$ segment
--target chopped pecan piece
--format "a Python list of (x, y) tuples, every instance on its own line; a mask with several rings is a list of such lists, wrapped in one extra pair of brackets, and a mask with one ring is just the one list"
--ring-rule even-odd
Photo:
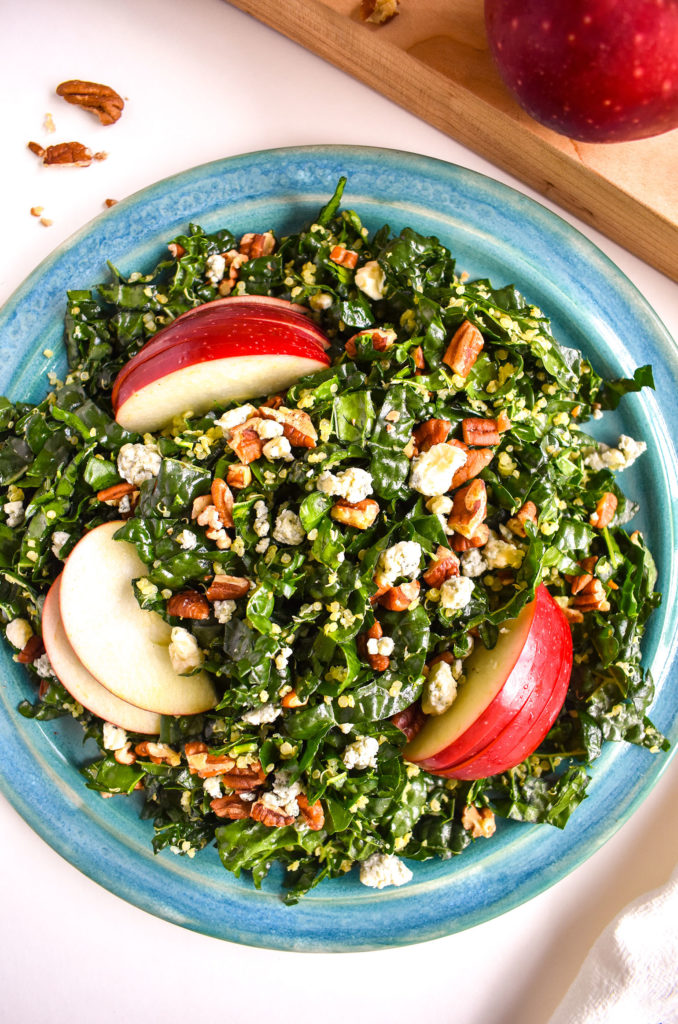
[(294, 709), (305, 706), (308, 701), (302, 701), (298, 696), (295, 690), (291, 690), (282, 697), (281, 702), (282, 707), (285, 708)]
[(218, 512), (221, 522), (225, 528), (231, 528), (234, 524), (232, 514), (232, 510), (234, 503), (234, 498), (226, 481), (220, 478), (215, 478), (212, 483), (211, 488), (211, 495), (212, 501)]
[(368, 338), (374, 350), (381, 352), (385, 351), (394, 344), (396, 337), (395, 332), (391, 331), (386, 332), (368, 329), (360, 331), (347, 340), (345, 344), (345, 352), (350, 358), (355, 359), (357, 354), (356, 340), (363, 338)]
[(31, 664), (45, 653), (45, 648), (42, 639), (39, 635), (35, 634), (29, 638), (23, 649), (15, 656), (17, 661), (22, 664)]
[(573, 598), (573, 606), (582, 612), (589, 611), (598, 611), (605, 612), (610, 610), (610, 605), (606, 598), (606, 593), (602, 582), (593, 576), (586, 584), (580, 592)]
[(227, 443), (236, 454), (240, 462), (246, 465), (260, 458), (263, 452), (263, 444), (262, 440), (256, 432), (245, 422), (233, 428), (231, 432), (231, 436)]
[(240, 792), (255, 789), (263, 783), (266, 778), (266, 774), (258, 761), (253, 761), (251, 765), (247, 768), (235, 768), (222, 776), (223, 784), (229, 788)]
[(212, 505), (212, 500), (211, 493), (207, 495), (201, 495), (195, 498), (192, 505), (191, 519), (195, 520)]
[(116, 763), (127, 765), (133, 765), (137, 759), (136, 753), (131, 748), (131, 742), (128, 741), (123, 747), (117, 749), (113, 752)]
[(467, 459), (465, 464), (457, 470), (452, 479), (450, 490), (454, 490), (480, 474), (491, 462), (495, 454), (493, 450), (489, 448), (480, 448), (467, 450)]
[(227, 470), (226, 481), (231, 488), (238, 489), (242, 489), (248, 486), (252, 480), (252, 472), (249, 466), (238, 463), (229, 466)]
[(383, 628), (376, 619), (366, 632), (359, 634), (356, 640), (356, 644), (360, 658), (367, 659), (367, 639), (379, 639), (383, 637)]
[(415, 581), (407, 582), (395, 587), (390, 587), (378, 598), (378, 602), (387, 609), (393, 611), (405, 611), (419, 595), (420, 587), (419, 581)]
[(250, 817), (250, 813), (251, 803), (245, 802), (237, 793), (213, 799), (210, 803), (210, 807), (217, 817), (222, 818), (227, 818), (231, 820), (242, 820)]
[(407, 708), (391, 717), (390, 722), (403, 733), (409, 742), (418, 734), (426, 719), (419, 703), (416, 702)]
[(451, 368), (453, 372), (464, 378), (468, 375), (484, 346), (484, 342), (481, 332), (466, 319), (456, 331), (443, 357), (442, 361)]
[(455, 552), (464, 552), (474, 548), (478, 548), (483, 546), (489, 542), (489, 526), (485, 523), (481, 523), (471, 537), (466, 537), (459, 533), (454, 533), (452, 537), (452, 547)]
[(182, 257), (186, 254), (185, 248), (179, 243), (168, 243), (168, 249), (173, 258), (178, 259)]
[(361, 0), (360, 12), (362, 20), (374, 24), (380, 25), (385, 23), (395, 17), (399, 12), (399, 6), (400, 0)]
[(568, 622), (575, 624), (584, 622), (584, 617), (581, 610), (569, 607), (564, 607), (562, 610)]
[(602, 529), (610, 525), (614, 518), (618, 502), (617, 497), (611, 492), (604, 492), (597, 504), (595, 511), (590, 517), (589, 522), (591, 526), (597, 529)]
[(428, 586), (435, 588), (439, 588), (445, 580), (459, 575), (459, 569), (460, 563), (458, 557), (451, 551), (445, 547), (439, 546), (437, 550), (436, 555), (429, 568), (423, 573), (423, 577)]
[(462, 813), (461, 822), (463, 828), (471, 833), (474, 838), (484, 837), (489, 838), (495, 833), (496, 829), (495, 817), (493, 812), (488, 807), (478, 808), (473, 803), (465, 806)]
[(295, 820), (293, 816), (285, 815), (283, 811), (272, 808), (260, 801), (255, 801), (250, 810), (250, 817), (268, 827), (284, 827), (292, 824)]
[(269, 231), (264, 233), (247, 233), (240, 238), (239, 248), (239, 252), (251, 259), (257, 258), (270, 255), (273, 251), (275, 247), (275, 238), (272, 232)]
[(375, 521), (379, 513), (379, 505), (374, 499), (365, 499), (353, 503), (341, 499), (332, 506), (330, 513), (331, 517), (337, 521), (361, 530), (369, 528)]
[(447, 440), (451, 427), (450, 420), (432, 418), (420, 424), (413, 432), (413, 437), (419, 453), (426, 452), (434, 445), (445, 442)]
[(117, 503), (125, 496), (133, 494), (137, 489), (132, 483), (122, 482), (99, 491), (96, 496), (98, 501), (105, 502)]
[(218, 286), (218, 291), (221, 296), (226, 296), (230, 294), (238, 280), (240, 267), (249, 260), (246, 254), (240, 253), (237, 250), (233, 249), (222, 254), (225, 260), (228, 273), (220, 282)]
[(262, 406), (258, 411), (262, 418), (276, 421), (283, 426), (283, 436), (287, 438), (293, 447), (316, 448), (317, 432), (309, 415), (302, 410), (279, 407)]
[(572, 578), (571, 587), (571, 591), (572, 595), (576, 595), (587, 588), (594, 580), (594, 576), (589, 573), (583, 573)]
[(135, 746), (134, 751), (137, 756), (150, 759), (153, 763), (158, 764), (165, 762), (173, 767), (177, 766), (181, 760), (180, 755), (168, 745), (164, 743), (156, 743), (149, 741), (144, 741)]
[(424, 353), (421, 346), (418, 346), (410, 352), (410, 354), (414, 362), (417, 373), (425, 371), (426, 367)]
[(323, 828), (324, 824), (324, 812), (320, 801), (316, 800), (313, 804), (309, 804), (308, 799), (305, 794), (299, 794), (297, 798), (297, 802), (302, 816), (307, 826), (313, 831), (317, 831)]
[(462, 432), (464, 441), (467, 445), (480, 446), (496, 445), (500, 443), (501, 437), (497, 425), (497, 421), (493, 419), (473, 418), (466, 418), (462, 420)]
[(534, 502), (528, 500), (521, 507), (516, 514), (516, 516), (509, 519), (506, 524), (509, 529), (518, 536), (524, 538), (526, 537), (525, 522), (530, 521), (536, 524), (537, 520), (537, 508)]
[(487, 507), (487, 497), (486, 486), (483, 480), (475, 479), (455, 493), (453, 501), (453, 508), (448, 520), (449, 528), (467, 538), (472, 538), (485, 518)]
[(91, 150), (78, 142), (68, 142), (52, 145), (45, 148), (34, 142), (30, 142), (27, 147), (43, 160), (44, 165), (69, 165), (81, 167), (85, 167), (91, 164), (93, 157)]
[(510, 429), (511, 425), (511, 422), (505, 410), (502, 410), (498, 415), (496, 419), (497, 427), (500, 434)]
[(356, 251), (347, 249), (341, 245), (335, 245), (332, 249), (329, 255), (329, 259), (336, 264), (349, 269), (354, 269), (357, 264), (359, 256)]
[(248, 593), (251, 585), (250, 581), (244, 577), (240, 577), (224, 574), (217, 574), (214, 577), (210, 586), (207, 590), (206, 595), (207, 600), (211, 602), (235, 599), (243, 596)]
[(60, 84), (56, 89), (56, 93), (70, 103), (90, 110), (98, 116), (102, 125), (110, 125), (116, 122), (120, 117), (124, 106), (124, 102), (117, 92), (108, 86), (97, 83), (78, 80), (69, 80)]
[(167, 602), (167, 613), (171, 616), (195, 620), (201, 620), (209, 618), (210, 612), (209, 603), (205, 596), (194, 590), (189, 589), (173, 595)]

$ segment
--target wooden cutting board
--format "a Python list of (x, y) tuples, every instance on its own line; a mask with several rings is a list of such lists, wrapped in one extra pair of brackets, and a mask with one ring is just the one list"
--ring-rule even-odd
[(482, 0), (401, 0), (401, 14), (382, 26), (368, 25), (360, 19), (358, 0), (229, 0), (233, 5), (267, 23), (509, 172), (663, 272), (678, 282), (678, 130), (655, 138), (635, 142), (599, 145), (575, 142), (540, 126), (525, 114), (505, 89), (491, 60), (485, 38)]

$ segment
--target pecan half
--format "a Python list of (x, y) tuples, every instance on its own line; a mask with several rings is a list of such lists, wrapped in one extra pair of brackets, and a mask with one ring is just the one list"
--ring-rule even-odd
[(331, 507), (330, 515), (334, 520), (361, 530), (369, 528), (375, 521), (379, 513), (379, 505), (374, 499), (366, 499), (353, 503), (341, 499)]
[(293, 447), (315, 448), (318, 435), (310, 416), (302, 410), (279, 407), (262, 406), (258, 411), (262, 418), (276, 421), (283, 426), (283, 436), (287, 438)]
[(22, 664), (31, 664), (45, 653), (45, 648), (41, 637), (34, 633), (29, 639), (23, 648), (16, 656), (16, 660)]
[(598, 529), (602, 529), (610, 525), (614, 518), (618, 502), (617, 497), (611, 492), (605, 492), (597, 503), (595, 511), (589, 518), (589, 522), (591, 526)]
[(231, 436), (227, 443), (236, 454), (240, 462), (246, 465), (260, 458), (263, 451), (263, 442), (257, 433), (251, 428), (247, 426), (247, 422), (233, 428), (231, 432)]
[(391, 611), (405, 611), (419, 595), (420, 587), (419, 582), (415, 580), (395, 587), (389, 587), (378, 599), (379, 604)]
[(115, 123), (120, 117), (124, 106), (124, 102), (117, 92), (108, 86), (97, 83), (78, 80), (69, 80), (60, 84), (56, 89), (56, 93), (70, 103), (90, 110), (98, 116), (102, 125), (109, 125)]
[(478, 446), (483, 446), (496, 445), (500, 443), (501, 437), (497, 425), (497, 420), (493, 419), (473, 418), (466, 418), (462, 420), (462, 431), (464, 442), (469, 445)]
[(249, 232), (242, 236), (239, 245), (239, 252), (251, 259), (257, 258), (271, 254), (275, 247), (275, 238), (272, 232), (269, 231), (264, 233), (255, 233)]
[(509, 519), (506, 525), (516, 535), (525, 539), (526, 535), (525, 523), (530, 520), (533, 524), (537, 522), (537, 508), (534, 502), (528, 500), (521, 507), (516, 514), (516, 516)]
[(211, 495), (212, 501), (218, 512), (220, 520), (225, 528), (231, 528), (234, 524), (232, 514), (232, 510), (234, 503), (234, 498), (226, 481), (220, 478), (215, 478), (212, 483), (211, 488)]
[(459, 533), (454, 533), (452, 537), (452, 547), (455, 552), (464, 552), (474, 548), (478, 548), (483, 546), (489, 542), (489, 526), (485, 523), (481, 523), (471, 537), (466, 537)]
[(228, 467), (226, 477), (226, 482), (231, 488), (238, 489), (242, 489), (248, 486), (252, 480), (252, 472), (249, 466), (238, 463)]
[(357, 264), (359, 256), (356, 251), (347, 249), (341, 245), (335, 245), (332, 249), (329, 255), (329, 259), (336, 264), (352, 270)]
[(437, 550), (435, 558), (428, 569), (423, 573), (423, 577), (428, 586), (435, 588), (439, 588), (445, 580), (459, 575), (459, 560), (455, 554), (445, 547), (439, 546)]
[(222, 818), (227, 818), (231, 820), (242, 820), (250, 817), (250, 810), (251, 804), (243, 800), (235, 793), (230, 795), (213, 799), (210, 803), (210, 807), (217, 817)]
[(216, 574), (213, 579), (212, 582), (206, 592), (206, 597), (209, 602), (236, 599), (243, 596), (248, 593), (251, 585), (249, 580), (244, 577), (240, 577), (224, 574)]
[(426, 717), (421, 709), (420, 703), (416, 702), (404, 710), (393, 715), (390, 720), (392, 724), (402, 732), (408, 741), (412, 740), (418, 733), (424, 724)]
[(485, 481), (476, 479), (455, 493), (453, 501), (453, 508), (448, 520), (449, 528), (467, 538), (472, 538), (485, 518), (487, 507), (487, 495)]
[(90, 149), (78, 142), (65, 142), (49, 146), (45, 148), (34, 142), (29, 142), (28, 147), (33, 153), (42, 158), (43, 164), (48, 165), (69, 165), (81, 167), (89, 166), (94, 158)]
[(236, 768), (222, 775), (222, 780), (225, 786), (232, 789), (240, 792), (254, 789), (261, 785), (266, 779), (266, 774), (258, 761), (254, 761), (249, 768), (240, 769)]
[(606, 593), (602, 582), (596, 578), (591, 578), (573, 600), (574, 607), (582, 612), (589, 611), (610, 611), (610, 605), (606, 597)]
[(442, 361), (451, 368), (453, 372), (465, 378), (469, 373), (484, 346), (484, 342), (481, 332), (466, 319), (456, 331), (443, 357)]
[(251, 807), (250, 813), (250, 817), (268, 827), (275, 827), (279, 828), (291, 825), (295, 820), (293, 816), (286, 815), (280, 810), (274, 809), (257, 800)]
[(320, 801), (316, 800), (313, 804), (309, 804), (308, 799), (305, 794), (299, 794), (297, 798), (297, 802), (302, 816), (306, 825), (313, 831), (317, 831), (323, 828), (324, 824), (324, 812)]
[(210, 612), (209, 603), (205, 596), (194, 590), (187, 590), (173, 595), (167, 602), (167, 613), (171, 616), (187, 619), (200, 620), (209, 618)]
[(445, 442), (447, 440), (451, 427), (450, 420), (432, 418), (420, 424), (413, 432), (413, 437), (418, 450), (420, 453), (428, 451), (434, 445)]
[(479, 475), (491, 462), (494, 457), (494, 451), (490, 448), (479, 448), (477, 449), (468, 449), (466, 463), (456, 471), (452, 479), (450, 490), (454, 490), (463, 484)]

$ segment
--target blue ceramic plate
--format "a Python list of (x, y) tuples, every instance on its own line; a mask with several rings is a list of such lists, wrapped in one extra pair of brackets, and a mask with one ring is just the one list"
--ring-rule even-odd
[[(419, 156), (392, 151), (335, 147), (262, 152), (219, 161), (167, 179), (120, 203), (84, 228), (37, 269), (0, 313), (0, 391), (16, 399), (41, 399), (46, 389), (45, 369), (63, 370), (62, 323), (66, 288), (86, 288), (106, 277), (106, 259), (126, 272), (148, 268), (162, 255), (167, 241), (194, 219), (210, 230), (226, 224), (236, 232), (274, 228), (278, 234), (304, 225), (331, 193), (341, 173), (349, 177), (344, 203), (357, 209), (370, 230), (387, 221), (395, 231), (409, 225), (440, 237), (458, 257), (458, 267), (499, 284), (512, 282), (553, 319), (556, 334), (564, 343), (582, 348), (602, 374), (626, 375), (645, 362), (654, 364), (658, 392), (625, 398), (620, 414), (605, 416), (602, 437), (612, 442), (621, 430), (648, 443), (648, 453), (624, 476), (625, 489), (643, 504), (637, 520), (656, 556), (664, 603), (652, 620), (644, 642), (645, 664), (651, 665), (658, 690), (652, 718), (675, 743), (678, 739), (678, 684), (673, 663), (678, 628), (675, 547), (677, 478), (672, 438), (678, 434), (678, 361), (670, 338), (642, 297), (608, 259), (572, 227), (522, 195), (474, 172)], [(34, 723), (15, 712), (20, 699), (34, 696), (34, 687), (3, 645), (0, 654), (4, 684), (0, 689), (0, 779), (4, 792), (25, 820), (61, 855), (106, 888), (147, 911), (200, 932), (258, 946), (311, 951), (370, 949), (431, 939), (483, 922), (524, 902), (564, 876), (602, 845), (639, 805), (666, 766), (669, 757), (611, 743), (595, 767), (589, 798), (579, 807), (566, 830), (502, 822), (492, 842), (478, 841), (458, 859), (414, 865), (414, 879), (407, 886), (378, 893), (360, 885), (355, 874), (322, 885), (293, 909), (279, 901), (280, 876), (273, 872), (259, 893), (247, 878), (236, 880), (221, 868), (216, 851), (210, 848), (192, 860), (151, 852), (152, 825), (139, 820), (132, 799), (104, 800), (86, 789), (77, 768), (89, 754), (74, 722)], [(43, 354), (46, 347), (57, 353), (48, 366)]]

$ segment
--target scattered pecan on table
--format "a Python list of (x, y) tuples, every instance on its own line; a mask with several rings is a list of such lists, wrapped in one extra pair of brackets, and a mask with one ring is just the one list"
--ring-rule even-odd
[(68, 80), (57, 86), (56, 93), (70, 103), (90, 110), (98, 116), (102, 125), (109, 125), (115, 123), (120, 117), (124, 106), (124, 102), (117, 92), (108, 86), (102, 84), (78, 80)]

